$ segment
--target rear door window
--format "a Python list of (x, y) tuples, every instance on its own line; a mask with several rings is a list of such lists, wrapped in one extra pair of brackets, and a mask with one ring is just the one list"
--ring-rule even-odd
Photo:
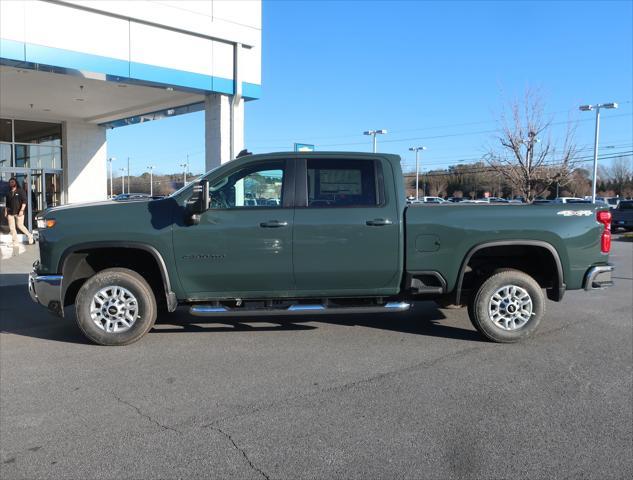
[(363, 160), (309, 159), (307, 163), (307, 192), (309, 208), (346, 207), (374, 207), (380, 204), (379, 194), (377, 168), (376, 162), (371, 160)]

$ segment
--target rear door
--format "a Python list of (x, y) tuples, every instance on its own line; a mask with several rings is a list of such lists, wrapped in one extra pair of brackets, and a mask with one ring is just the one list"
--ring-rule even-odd
[(383, 163), (374, 157), (364, 159), (327, 157), (321, 158), (312, 157), (297, 162), (297, 189), (295, 193), (296, 203), (294, 222), (293, 259), (296, 295), (326, 295), (335, 296), (396, 293), (399, 287), (400, 277), (399, 247), (400, 229), (397, 202), (385, 192), (394, 190), (385, 188), (386, 181), (393, 182), (393, 175), (387, 162)]

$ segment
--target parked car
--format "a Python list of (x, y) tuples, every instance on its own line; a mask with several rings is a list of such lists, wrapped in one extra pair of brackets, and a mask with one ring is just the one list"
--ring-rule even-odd
[(463, 197), (450, 197), (446, 200), (449, 202), (454, 203), (459, 203), (465, 200), (467, 200)]
[(433, 196), (425, 196), (421, 198), (424, 203), (446, 203), (446, 200), (442, 199), (441, 197)]
[(120, 201), (141, 200), (145, 200), (150, 198), (150, 194), (140, 193), (122, 193), (124, 194), (119, 194), (111, 198), (115, 201)]
[(550, 201), (553, 203), (560, 203), (565, 204), (570, 202), (579, 201), (583, 201), (587, 199), (585, 199), (577, 197), (557, 197)]
[[(36, 219), (40, 228), (40, 257), (28, 279), (31, 299), (63, 317), (65, 306), (74, 304), (77, 324), (86, 337), (101, 345), (124, 345), (137, 341), (151, 329), (159, 313), (187, 305), (191, 315), (219, 319), (268, 316), (395, 312), (407, 311), (414, 301), (434, 299), (441, 304), (467, 305), (471, 322), (484, 337), (497, 342), (517, 342), (533, 334), (544, 316), (545, 300), (561, 301), (566, 291), (610, 286), (613, 267), (609, 263), (610, 236), (609, 209), (595, 205), (535, 206), (486, 205), (406, 206), (400, 159), (398, 155), (339, 152), (301, 152), (243, 156), (221, 166), (164, 199), (54, 207)], [(264, 192), (268, 198), (279, 198), (281, 205), (246, 205), (244, 200)]]
[(614, 230), (616, 231), (621, 228), (629, 231), (633, 231), (633, 200), (621, 200), (618, 205), (616, 209), (611, 209), (612, 215), (612, 225)]
[(603, 200), (610, 206), (610, 208), (614, 209), (617, 208), (621, 199), (620, 197), (608, 197)]
[(542, 199), (536, 199), (532, 201), (532, 205), (539, 205), (552, 204), (553, 202), (552, 200)]

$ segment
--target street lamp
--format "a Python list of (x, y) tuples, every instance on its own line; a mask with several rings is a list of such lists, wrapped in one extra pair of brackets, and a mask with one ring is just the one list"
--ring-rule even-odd
[(114, 157), (110, 157), (109, 159), (108, 157), (109, 171), (109, 176), (110, 194), (110, 198), (114, 197), (113, 196), (113, 181), (112, 162), (117, 159)]
[(183, 168), (183, 185), (186, 185), (187, 183), (187, 170), (189, 166), (188, 161), (187, 162), (179, 165), (179, 166)]
[(600, 108), (610, 109), (614, 109), (618, 108), (618, 104), (615, 102), (591, 105), (583, 105), (579, 107), (579, 110), (584, 111), (590, 111), (595, 110), (596, 114), (595, 130), (594, 145), (593, 175), (592, 186), (592, 203), (595, 203), (596, 199), (597, 180), (598, 168), (598, 151), (599, 137), (600, 115)]
[(416, 200), (419, 200), (419, 151), (423, 151), (427, 149), (427, 147), (423, 146), (419, 146), (415, 147), (410, 147), (409, 150), (415, 152), (416, 166)]
[[(123, 173), (121, 174), (122, 190), (121, 194), (125, 193), (125, 187), (124, 189), (125, 183), (124, 185), (125, 179), (125, 175), (126, 169), (122, 167), (118, 169)], [(128, 188), (128, 194), (129, 192), (129, 186)]]
[(150, 196), (153, 196), (153, 170), (154, 166), (152, 165), (147, 166), (148, 170), (149, 168), (150, 176)]
[(362, 133), (365, 135), (369, 135), (373, 137), (372, 141), (373, 145), (373, 153), (376, 153), (377, 151), (376, 135), (381, 134), (387, 134), (387, 130), (385, 129), (382, 129), (378, 130), (369, 130)]

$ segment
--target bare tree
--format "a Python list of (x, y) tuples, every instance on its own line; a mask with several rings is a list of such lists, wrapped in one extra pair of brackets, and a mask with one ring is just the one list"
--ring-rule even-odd
[(442, 196), (446, 194), (446, 190), (448, 186), (448, 180), (446, 176), (443, 172), (430, 172), (430, 174), (426, 176), (425, 180), (426, 180), (428, 187), (428, 195), (433, 196)]
[(490, 167), (502, 175), (513, 191), (530, 200), (545, 193), (551, 185), (563, 186), (568, 184), (571, 178), (572, 164), (577, 152), (574, 142), (575, 125), (569, 122), (562, 147), (558, 150), (550, 136), (551, 119), (545, 118), (543, 101), (539, 92), (528, 88), (522, 100), (511, 102), (501, 116), (496, 145), (490, 148), (485, 158)]
[(611, 166), (607, 170), (608, 176), (613, 185), (618, 193), (618, 194), (622, 195), (622, 191), (627, 183), (631, 182), (633, 175), (633, 171), (631, 165), (631, 157), (621, 156), (612, 160)]

